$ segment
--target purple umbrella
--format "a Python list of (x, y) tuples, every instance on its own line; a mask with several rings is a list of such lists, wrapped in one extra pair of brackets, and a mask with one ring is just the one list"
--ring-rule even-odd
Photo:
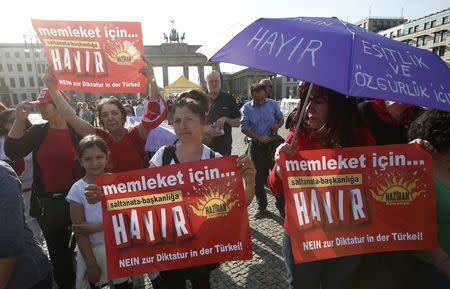
[(436, 55), (429, 51), (413, 47), (368, 31), (352, 24), (347, 23), (336, 18), (300, 17), (272, 19), (261, 18), (250, 25), (237, 35), (213, 56), (209, 61), (232, 63), (273, 72), (303, 80), (333, 89), (345, 95), (390, 100), (443, 110), (450, 111), (450, 68)]

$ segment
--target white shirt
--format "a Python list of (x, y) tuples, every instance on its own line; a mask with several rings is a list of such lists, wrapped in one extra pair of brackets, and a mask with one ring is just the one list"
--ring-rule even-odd
[[(157, 151), (153, 157), (150, 162), (154, 164), (152, 165), (158, 166), (162, 166), (162, 158), (165, 146), (163, 146)], [(210, 158), (210, 153), (211, 149), (205, 145), (203, 145), (203, 150), (201, 160), (205, 160)], [(215, 157), (218, 158), (223, 156), (219, 153), (215, 152)], [(170, 163), (171, 164), (175, 164), (175, 162), (173, 158)]]
[[(84, 194), (85, 192), (85, 186), (89, 184), (82, 179), (81, 179), (73, 184), (66, 198), (66, 200), (70, 202), (72, 201), (82, 205), (84, 210), (85, 217), (86, 223), (93, 224), (103, 223), (102, 216), (102, 207), (101, 202), (94, 204), (90, 204), (88, 203)], [(103, 231), (94, 233), (89, 236), (90, 243), (94, 246), (97, 245), (104, 244), (104, 236)]]
[(170, 145), (174, 144), (177, 139), (178, 139), (173, 130), (164, 127), (160, 125), (160, 126), (157, 127), (151, 130), (146, 140), (145, 146), (145, 150), (149, 152), (155, 152), (160, 148), (165, 145)]

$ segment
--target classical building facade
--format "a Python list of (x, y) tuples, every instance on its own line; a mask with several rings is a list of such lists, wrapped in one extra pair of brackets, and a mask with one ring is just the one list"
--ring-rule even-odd
[(222, 90), (231, 94), (237, 97), (241, 97), (244, 99), (251, 99), (250, 89), (251, 85), (259, 82), (263, 79), (268, 78), (273, 80), (276, 76), (276, 74), (250, 68), (247, 68), (240, 71), (233, 73), (222, 73)]
[(450, 66), (450, 8), (413, 20), (411, 20), (403, 24), (384, 31), (380, 31), (379, 34), (408, 44), (420, 48), (427, 49), (435, 53), (439, 56)]
[(382, 17), (367, 17), (355, 23), (355, 25), (370, 31), (376, 33), (380, 31), (388, 29), (392, 27), (400, 25), (406, 22), (408, 20), (401, 17), (388, 17), (390, 18)]
[(33, 47), (23, 44), (0, 44), (0, 101), (8, 106), (12, 106), (23, 100), (35, 100), (42, 86), (42, 83), (39, 76), (46, 71), (47, 65), (47, 60), (40, 47)]

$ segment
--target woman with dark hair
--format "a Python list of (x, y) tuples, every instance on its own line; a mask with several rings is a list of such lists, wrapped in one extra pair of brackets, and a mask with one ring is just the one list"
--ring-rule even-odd
[(408, 134), (410, 140), (416, 139), (420, 139), (428, 141), (434, 149), (432, 153), (433, 161), (433, 169), (435, 185), (437, 222), (438, 244), (438, 249), (430, 252), (420, 252), (418, 255), (420, 261), (417, 262), (417, 270), (415, 275), (417, 288), (450, 288), (450, 182), (450, 113), (436, 110), (427, 110), (411, 124)]
[[(291, 154), (295, 154), (300, 151), (316, 149), (350, 147), (369, 145), (374, 145), (375, 141), (368, 130), (358, 127), (356, 100), (329, 89), (315, 85), (312, 89), (311, 97), (307, 104), (304, 118), (299, 120), (299, 110), (293, 119), (290, 132), (285, 143), (279, 146), (275, 157), (277, 162), (279, 161), (279, 151), (283, 150)], [(294, 263), (289, 234), (289, 218), (285, 218), (283, 242), (283, 254), (288, 276), (289, 288), (321, 289), (336, 288), (346, 288), (345, 286), (358, 267), (360, 256), (351, 256), (299, 264)], [(274, 195), (283, 196), (283, 190), (280, 166), (276, 163), (268, 178), (268, 183)], [(300, 88), (300, 103), (303, 103), (310, 84), (305, 82)], [(301, 121), (299, 131), (296, 137), (296, 148), (290, 145), (294, 136), (294, 129), (298, 121)]]
[(143, 117), (143, 119), (139, 125), (127, 129), (124, 127), (126, 120), (127, 113), (121, 102), (116, 97), (103, 98), (97, 105), (98, 116), (99, 122), (102, 128), (96, 128), (89, 123), (79, 118), (67, 102), (63, 101), (61, 94), (56, 89), (56, 79), (53, 74), (48, 73), (44, 76), (43, 80), (50, 92), (56, 107), (64, 118), (82, 137), (91, 134), (96, 134), (102, 137), (106, 142), (111, 153), (110, 158), (110, 162), (107, 171), (112, 172), (119, 172), (139, 169), (147, 167), (148, 161), (147, 155), (144, 148), (147, 137), (151, 129), (157, 126), (164, 120), (167, 113), (167, 109), (162, 97), (159, 96), (153, 70), (150, 65), (141, 69), (141, 73), (147, 76), (148, 81), (151, 83), (151, 96), (149, 99), (149, 113)]
[[(75, 275), (72, 259), (73, 253), (73, 248), (70, 244), (70, 239), (72, 234), (69, 207), (65, 198), (71, 186), (80, 176), (80, 169), (77, 163), (75, 153), (80, 137), (64, 119), (62, 115), (58, 112), (47, 89), (43, 89), (36, 100), (32, 102), (23, 102), (17, 105), (15, 113), (15, 119), (5, 142), (5, 152), (8, 157), (15, 160), (23, 158), (32, 152), (33, 160), (33, 179), (30, 209), (30, 215), (38, 220), (45, 238), (54, 270), (55, 280), (60, 289), (71, 289), (74, 283)], [(47, 123), (33, 125), (27, 130), (25, 130), (32, 104), (37, 104), (42, 117)], [(66, 95), (62, 93), (62, 98)]]

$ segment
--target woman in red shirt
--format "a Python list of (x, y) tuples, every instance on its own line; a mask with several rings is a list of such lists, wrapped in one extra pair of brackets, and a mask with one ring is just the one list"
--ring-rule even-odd
[[(75, 158), (75, 149), (79, 141), (80, 137), (57, 110), (47, 89), (43, 89), (36, 100), (32, 102), (23, 102), (17, 105), (15, 112), (15, 118), (5, 142), (5, 155), (14, 161), (20, 159), (32, 152), (33, 166), (33, 177), (30, 210), (30, 215), (38, 220), (46, 241), (54, 273), (55, 281), (61, 289), (71, 289), (74, 283), (75, 275), (72, 259), (74, 247), (70, 245), (71, 229), (71, 224), (68, 204), (65, 198), (72, 185), (80, 176), (80, 170)], [(31, 104), (36, 104), (43, 119), (48, 122), (32, 125), (29, 129), (25, 129), (31, 109)]]
[(126, 120), (126, 111), (124, 107), (118, 99), (114, 97), (105, 98), (97, 105), (99, 122), (103, 129), (96, 128), (89, 123), (79, 118), (69, 104), (63, 100), (62, 96), (56, 88), (56, 79), (53, 74), (48, 73), (44, 76), (43, 80), (50, 92), (57, 109), (67, 122), (83, 137), (90, 134), (96, 134), (102, 137), (106, 142), (110, 151), (110, 162), (107, 170), (110, 172), (119, 172), (140, 169), (148, 167), (148, 162), (147, 155), (144, 148), (147, 137), (151, 129), (158, 126), (165, 118), (167, 114), (167, 108), (165, 103), (158, 93), (157, 86), (152, 66), (147, 62), (148, 66), (142, 68), (140, 72), (146, 76), (151, 85), (151, 95), (149, 99), (148, 111), (139, 125), (127, 129), (124, 127)]
[[(291, 130), (284, 144), (277, 149), (276, 160), (279, 160), (279, 151), (283, 150), (291, 154), (304, 150), (374, 145), (375, 142), (369, 131), (358, 127), (357, 110), (355, 98), (347, 97), (335, 91), (319, 86), (314, 86), (305, 113), (303, 120), (299, 120), (299, 112), (294, 118), (291, 124)], [(299, 264), (294, 263), (290, 240), (288, 218), (284, 220), (283, 252), (288, 278), (289, 288), (316, 289), (342, 288), (357, 268), (359, 264), (359, 255)], [(274, 195), (283, 196), (283, 185), (280, 177), (282, 173), (279, 167), (276, 163), (268, 178), (268, 184)], [(296, 145), (294, 149), (290, 144), (294, 135), (294, 128), (298, 121), (302, 121), (299, 132), (296, 137)], [(299, 87), (301, 104), (305, 98), (309, 86), (307, 82)]]

